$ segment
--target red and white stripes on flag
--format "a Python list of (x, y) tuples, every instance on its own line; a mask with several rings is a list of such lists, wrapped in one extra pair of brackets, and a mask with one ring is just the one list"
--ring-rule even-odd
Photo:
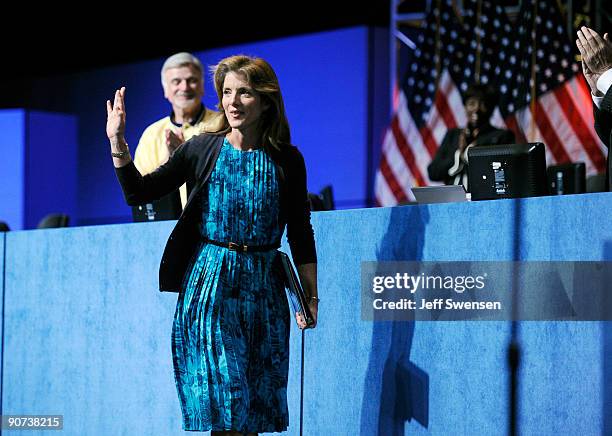
[[(391, 206), (414, 200), (410, 188), (434, 184), (428, 178), (427, 167), (433, 158), (447, 130), (451, 128), (466, 126), (466, 115), (461, 96), (448, 71), (444, 70), (441, 75), (432, 107), (427, 120), (420, 129), (410, 113), (405, 95), (400, 91), (397, 110), (384, 137), (380, 164), (375, 181), (375, 196), (379, 206)], [(535, 106), (535, 120), (529, 107), (522, 108), (509, 116), (504, 120), (497, 109), (492, 119), (493, 126), (514, 130), (517, 142), (543, 142), (546, 146), (547, 165), (552, 165), (573, 162), (585, 162), (587, 175), (604, 172), (606, 147), (600, 141), (593, 127), (592, 101), (588, 87), (581, 75), (576, 75), (555, 89), (538, 97)]]

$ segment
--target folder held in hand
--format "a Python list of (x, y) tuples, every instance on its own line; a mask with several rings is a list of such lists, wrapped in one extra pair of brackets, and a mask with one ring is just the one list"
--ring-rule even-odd
[(312, 326), (315, 323), (313, 317), (308, 305), (308, 300), (301, 285), (295, 270), (287, 254), (279, 250), (278, 252), (282, 266), (282, 270), (288, 297), (293, 309), (293, 313), (300, 313), (304, 319), (308, 327)]

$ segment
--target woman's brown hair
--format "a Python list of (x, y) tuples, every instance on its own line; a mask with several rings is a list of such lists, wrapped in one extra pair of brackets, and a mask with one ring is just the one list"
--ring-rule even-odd
[(223, 59), (216, 65), (210, 68), (213, 74), (215, 88), (219, 101), (218, 105), (219, 112), (217, 116), (207, 123), (203, 130), (207, 133), (222, 134), (230, 132), (230, 127), (222, 106), (224, 79), (229, 72), (242, 73), (253, 90), (259, 94), (264, 102), (268, 103), (268, 108), (261, 114), (260, 125), (264, 147), (271, 147), (278, 150), (291, 143), (289, 126), (285, 111), (284, 104), (277, 77), (270, 64), (261, 58), (242, 55), (235, 55)]

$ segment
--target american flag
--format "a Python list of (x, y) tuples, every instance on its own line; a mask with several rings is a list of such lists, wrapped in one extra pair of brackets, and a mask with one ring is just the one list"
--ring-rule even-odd
[(513, 130), (518, 142), (545, 142), (548, 165), (579, 161), (585, 162), (588, 175), (605, 171), (605, 147), (599, 140), (593, 128), (592, 102), (589, 89), (573, 57), (574, 53), (555, 2), (551, 0), (523, 1), (516, 22), (512, 24), (501, 7), (486, 0), (464, 0), (463, 14), (458, 14), (451, 0), (432, 1), (432, 8), (424, 22), (412, 61), (401, 84), (396, 111), (384, 138), (380, 164), (375, 183), (375, 194), (378, 205), (392, 206), (412, 199), (410, 187), (432, 185), (427, 175), (427, 168), (448, 129), (466, 126), (466, 116), (461, 96), (469, 84), (475, 82), (491, 84), (500, 93), (500, 103), (491, 120), (494, 126)]

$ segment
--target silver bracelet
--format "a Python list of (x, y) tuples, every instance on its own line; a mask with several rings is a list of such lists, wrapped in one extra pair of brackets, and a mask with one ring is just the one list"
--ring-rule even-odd
[(125, 145), (126, 149), (125, 151), (119, 152), (111, 152), (112, 157), (117, 158), (123, 158), (129, 155), (130, 153), (129, 147), (127, 143)]

